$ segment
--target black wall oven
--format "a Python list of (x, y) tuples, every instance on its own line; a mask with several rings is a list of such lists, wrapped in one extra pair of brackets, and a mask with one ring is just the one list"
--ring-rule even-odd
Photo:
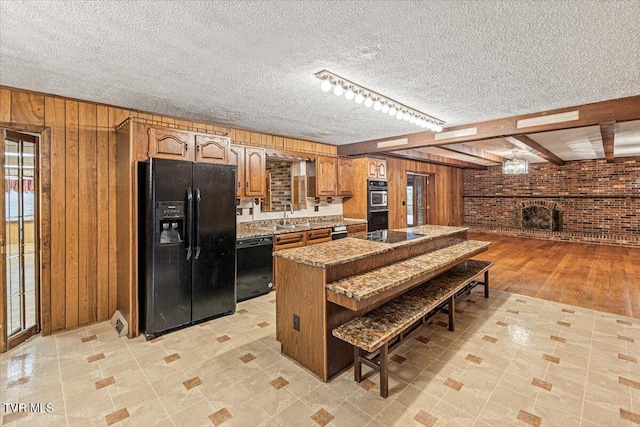
[(368, 224), (368, 230), (373, 231), (385, 229), (388, 229), (388, 210), (387, 199), (388, 183), (384, 180), (368, 180), (367, 214)]

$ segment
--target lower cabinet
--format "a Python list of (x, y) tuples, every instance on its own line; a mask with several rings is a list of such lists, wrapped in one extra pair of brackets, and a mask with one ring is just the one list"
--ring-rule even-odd
[(307, 231), (301, 231), (292, 233), (276, 234), (274, 237), (274, 251), (285, 249), (294, 248), (303, 246), (307, 245), (306, 236)]
[(347, 228), (347, 235), (350, 235), (360, 233), (367, 232), (367, 224), (357, 224), (353, 225), (348, 225)]

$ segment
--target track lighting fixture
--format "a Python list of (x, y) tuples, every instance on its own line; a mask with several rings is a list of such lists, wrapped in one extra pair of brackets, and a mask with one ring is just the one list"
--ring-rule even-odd
[(424, 129), (428, 129), (435, 132), (442, 132), (442, 125), (446, 122), (406, 106), (392, 99), (363, 87), (332, 73), (326, 70), (322, 70), (314, 75), (323, 81), (320, 86), (323, 92), (328, 92), (332, 91), (336, 96), (340, 96), (344, 95), (347, 100), (355, 100), (356, 103), (362, 104), (367, 108), (373, 107), (373, 110), (382, 112), (403, 121), (413, 124)]

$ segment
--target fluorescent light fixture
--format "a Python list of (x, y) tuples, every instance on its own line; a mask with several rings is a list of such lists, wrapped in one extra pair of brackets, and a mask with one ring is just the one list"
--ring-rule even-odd
[(385, 141), (378, 142), (377, 144), (377, 148), (391, 147), (394, 146), (407, 145), (408, 143), (408, 138), (400, 138), (402, 139), (397, 139)]
[[(436, 140), (446, 139), (453, 138), (468, 136), (477, 135), (477, 130), (476, 126), (471, 128), (467, 128), (453, 131), (449, 131), (436, 134), (435, 137)], [(437, 127), (438, 125), (433, 124)]]
[(516, 123), (516, 128), (521, 128), (551, 124), (577, 120), (579, 119), (579, 110), (575, 110), (575, 111), (535, 117), (527, 119), (518, 120)]
[(373, 106), (373, 110), (378, 111), (422, 128), (427, 128), (435, 132), (441, 132), (444, 121), (407, 106), (396, 101), (339, 76), (326, 70), (322, 70), (314, 75), (323, 82), (320, 85), (322, 91), (327, 92), (333, 91), (334, 95), (341, 96), (346, 90), (345, 97), (349, 100), (354, 99), (356, 103), (364, 103), (364, 106), (368, 108)]

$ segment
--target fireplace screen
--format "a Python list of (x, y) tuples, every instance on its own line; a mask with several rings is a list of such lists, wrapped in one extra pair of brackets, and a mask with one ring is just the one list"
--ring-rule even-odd
[(530, 229), (554, 231), (559, 231), (559, 214), (558, 210), (537, 204), (532, 204), (521, 208), (521, 227), (524, 229)]

